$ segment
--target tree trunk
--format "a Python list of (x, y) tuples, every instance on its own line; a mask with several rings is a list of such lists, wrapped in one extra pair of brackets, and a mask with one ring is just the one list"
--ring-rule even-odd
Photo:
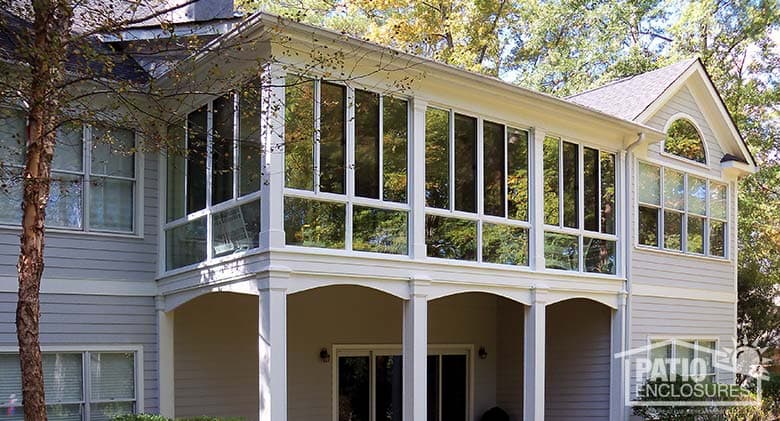
[(22, 379), (22, 393), (25, 421), (47, 420), (39, 335), (40, 309), (40, 285), (44, 267), (44, 234), (46, 205), (49, 195), (52, 157), (54, 149), (57, 118), (60, 112), (57, 86), (64, 77), (67, 38), (71, 28), (72, 7), (68, 0), (32, 0), (34, 16), (30, 45), (22, 54), (26, 55), (31, 74), (28, 100), (29, 104), (25, 166), (23, 174), (22, 225), (20, 240), (20, 254), (17, 268), (19, 285), (16, 321)]

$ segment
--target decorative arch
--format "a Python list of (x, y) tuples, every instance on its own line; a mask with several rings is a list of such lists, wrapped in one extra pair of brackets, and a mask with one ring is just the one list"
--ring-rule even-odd
[(562, 303), (567, 301), (576, 300), (581, 300), (588, 301), (593, 303), (602, 305), (616, 311), (617, 307), (614, 297), (607, 297), (600, 295), (594, 294), (590, 295), (580, 294), (576, 294), (574, 295), (556, 296), (551, 298), (546, 304), (548, 307), (552, 305)]
[(677, 113), (670, 118), (665, 126), (666, 137), (663, 143), (663, 151), (681, 158), (701, 164), (707, 164), (708, 160), (706, 142), (699, 126), (695, 123), (695, 119), (689, 115), (682, 113)]

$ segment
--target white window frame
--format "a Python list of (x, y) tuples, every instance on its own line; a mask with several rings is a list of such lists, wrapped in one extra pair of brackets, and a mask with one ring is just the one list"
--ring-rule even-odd
[[(713, 382), (718, 383), (720, 380), (720, 374), (715, 365), (717, 361), (715, 353), (720, 349), (720, 338), (713, 336), (705, 336), (696, 335), (694, 340), (686, 337), (676, 337), (651, 335), (647, 337), (647, 357), (649, 360), (651, 350), (654, 342), (661, 342), (670, 341), (666, 346), (671, 346), (670, 360), (677, 359), (676, 351), (677, 341), (685, 342), (694, 345), (694, 359), (698, 357), (701, 346), (699, 342), (711, 342), (715, 344), (711, 354), (711, 368), (713, 371), (706, 374), (707, 377), (712, 376)], [(671, 365), (666, 367), (670, 372), (674, 369)]]
[(666, 122), (663, 131), (666, 134), (672, 124), (678, 120), (685, 120), (693, 125), (698, 134), (703, 146), (705, 161), (704, 163), (689, 159), (685, 157), (671, 153), (666, 151), (666, 138), (665, 136), (660, 145), (659, 152), (660, 155), (666, 158), (670, 158), (691, 165), (697, 166), (707, 170), (710, 161), (708, 143), (704, 136), (701, 128), (694, 117), (689, 114), (682, 112), (678, 112), (671, 116)]

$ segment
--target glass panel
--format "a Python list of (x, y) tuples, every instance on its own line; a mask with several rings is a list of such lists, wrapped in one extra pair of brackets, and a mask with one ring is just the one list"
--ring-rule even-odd
[(563, 142), (563, 159), (562, 163), (563, 183), (563, 220), (564, 226), (574, 228), (579, 227), (579, 174), (578, 145), (567, 142)]
[(703, 341), (699, 340), (701, 341), (697, 341), (697, 349), (696, 357), (701, 359), (705, 361), (705, 365), (704, 374), (711, 374), (706, 381), (714, 382), (714, 377), (715, 369), (713, 363), (713, 357), (717, 351), (716, 345), (716, 341)]
[(426, 111), (426, 147), (425, 158), (426, 164), (425, 168), (426, 180), (426, 206), (444, 209), (449, 209), (449, 112), (444, 110), (429, 108)]
[(675, 344), (675, 359), (678, 360), (677, 364), (675, 366), (675, 371), (679, 376), (686, 372), (683, 369), (683, 364), (689, 368), (691, 367), (691, 363), (694, 358), (694, 345), (693, 341), (683, 340), (678, 340)]
[(99, 403), (91, 405), (90, 421), (110, 421), (121, 415), (130, 414), (134, 412), (134, 402), (108, 402), (106, 403)]
[(677, 212), (669, 211), (664, 211), (664, 249), (682, 250), (682, 214)]
[(83, 217), (82, 213), (83, 201), (83, 178), (80, 176), (53, 173), (50, 185), (50, 194), (46, 212), (47, 222), (50, 226), (74, 228), (81, 228)]
[(91, 173), (93, 174), (124, 177), (131, 178), (135, 177), (135, 161), (134, 157), (135, 145), (134, 132), (128, 130), (116, 128), (92, 127)]
[(651, 347), (649, 351), (649, 359), (654, 366), (658, 360), (662, 360), (668, 371), (669, 365), (668, 367), (669, 362), (672, 357), (672, 344), (660, 345), (659, 344), (666, 341), (651, 341)]
[(26, 141), (26, 119), (23, 113), (4, 108), (0, 110), (0, 162), (6, 165), (24, 165), (24, 157)]
[(684, 197), (685, 193), (684, 186), (684, 175), (683, 173), (668, 169), (664, 169), (664, 199), (665, 207), (680, 210), (684, 210)]
[(583, 179), (584, 177), (584, 201), (583, 205), (584, 217), (584, 230), (599, 232), (599, 202), (600, 196), (599, 169), (600, 165), (599, 154), (597, 150), (585, 147), (583, 153), (584, 157)]
[(660, 206), (660, 168), (640, 162), (639, 165), (639, 175), (637, 180), (638, 188), (638, 197), (640, 202)]
[(117, 353), (90, 353), (90, 372), (91, 400), (131, 400), (135, 399), (135, 383), (134, 366), (135, 354), (130, 352)]
[[(82, 417), (81, 404), (61, 404), (59, 405), (47, 405), (47, 419), (53, 421), (81, 421)], [(90, 420), (96, 420), (95, 416), (91, 416)]]
[(185, 140), (185, 128), (181, 125), (170, 125), (167, 132), (168, 142), (166, 153), (167, 172), (166, 187), (166, 219), (168, 222), (185, 216), (185, 186), (186, 162), (185, 155), (186, 151)]
[[(18, 354), (4, 353), (0, 355), (0, 406), (22, 405), (22, 400), (21, 371), (20, 362)], [(4, 408), (0, 410), (0, 415), (4, 415), (7, 410)]]
[(467, 386), (467, 360), (465, 355), (442, 355), (441, 392), (441, 419), (448, 421), (466, 421)]
[(384, 185), (383, 190), (384, 200), (403, 203), (407, 202), (407, 165), (408, 143), (408, 105), (407, 101), (390, 97), (383, 97), (383, 161)]
[(477, 167), (476, 159), (477, 155), (476, 139), (477, 135), (477, 120), (471, 117), (455, 114), (455, 126), (454, 155), (455, 175), (454, 183), (455, 205), (454, 209), (466, 212), (476, 212), (476, 197), (477, 185), (476, 181)]
[(583, 240), (584, 255), (585, 271), (589, 272), (607, 274), (616, 274), (616, 243), (613, 241), (585, 237)]
[(477, 233), (477, 222), (473, 221), (430, 215), (426, 215), (426, 234), (427, 256), (432, 257), (475, 261), (477, 245), (476, 237)]
[(616, 202), (615, 154), (601, 152), (601, 233), (615, 234)]
[(401, 421), (402, 417), (402, 355), (396, 355), (394, 356), (377, 356), (375, 365), (376, 379), (376, 387), (375, 391), (376, 421)]
[(346, 208), (344, 204), (289, 197), (285, 197), (285, 209), (284, 220), (286, 244), (291, 245), (340, 249), (345, 247), (345, 218)]
[(548, 137), (544, 139), (543, 150), (544, 157), (543, 161), (544, 181), (544, 200), (545, 224), (554, 225), (560, 225), (560, 212), (559, 193), (560, 150), (559, 139)]
[(56, 403), (80, 401), (83, 400), (82, 387), (83, 383), (82, 374), (82, 353), (42, 353), (44, 379), (46, 402), (52, 404)]
[(94, 177), (90, 181), (90, 217), (89, 222), (90, 228), (116, 231), (133, 232), (134, 202), (134, 181)]
[(339, 380), (338, 391), (339, 395), (338, 406), (338, 417), (339, 421), (369, 421), (370, 389), (370, 361), (368, 356), (359, 356), (355, 357), (338, 357), (339, 371)]
[(233, 198), (234, 140), (234, 108), (233, 95), (216, 98), (213, 102), (212, 161), (212, 191), (211, 198), (212, 204), (217, 204)]
[(4, 223), (14, 225), (21, 225), (21, 205), (23, 190), (22, 170), (19, 168), (5, 168), (2, 181), (5, 185), (0, 187), (0, 223)]
[(239, 158), (238, 162), (239, 168), (239, 197), (259, 190), (261, 182), (261, 151), (262, 153), (260, 126), (261, 104), (261, 88), (259, 84), (246, 87), (239, 95), (239, 119), (238, 126)]
[(427, 421), (439, 421), (439, 361), (440, 357), (437, 355), (429, 355), (427, 358)]
[(485, 121), (483, 124), (483, 150), (484, 161), (483, 176), (484, 214), (489, 215), (505, 217), (505, 139), (504, 126), (500, 124)]
[(671, 124), (667, 131), (667, 136), (663, 146), (665, 151), (697, 162), (706, 163), (706, 156), (703, 141), (697, 129), (690, 121), (683, 119), (678, 119)]
[(639, 216), (639, 223), (638, 238), (639, 244), (659, 247), (658, 236), (659, 209), (642, 206), (639, 206), (638, 212)]
[(706, 180), (688, 175), (688, 211), (702, 216), (706, 215), (706, 201), (707, 193)]
[(577, 236), (546, 232), (545, 235), (545, 268), (574, 271), (579, 271), (579, 240)]
[(726, 185), (710, 182), (710, 215), (715, 218), (726, 220), (727, 218), (727, 205), (726, 201), (727, 193)]
[(166, 268), (169, 270), (185, 266), (203, 261), (206, 257), (206, 218), (202, 217), (195, 220), (168, 230), (166, 232)]
[(372, 208), (354, 205), (353, 210), (353, 250), (395, 254), (408, 254), (407, 239), (408, 233), (407, 212)]
[(313, 190), (314, 170), (314, 81), (301, 79), (293, 76), (287, 78), (285, 92), (285, 129), (284, 133), (285, 141), (284, 145), (285, 155), (285, 187), (308, 190)]
[(686, 246), (688, 252), (702, 254), (704, 253), (704, 218), (691, 215), (689, 215), (687, 221), (687, 241)]
[(346, 126), (346, 87), (339, 85), (322, 82), (321, 87), (320, 116), (320, 190), (325, 192), (345, 194)]
[(214, 214), (213, 219), (213, 252), (214, 258), (259, 247), (260, 217), (260, 201), (254, 201), (249, 203)]
[(83, 169), (83, 126), (79, 123), (66, 123), (57, 128), (55, 150), (51, 166), (55, 170), (63, 170), (81, 172)]
[(502, 264), (528, 266), (529, 235), (527, 229), (520, 227), (487, 223), (483, 222), (482, 227), (482, 260), (485, 262)]
[(713, 256), (725, 257), (725, 244), (726, 224), (720, 221), (710, 220), (709, 225), (710, 225), (709, 238), (709, 254)]
[(207, 108), (205, 106), (188, 115), (187, 160), (187, 214), (191, 213), (204, 209), (206, 205), (206, 170), (207, 148)]
[(377, 94), (356, 89), (355, 94), (355, 194), (358, 196), (379, 199), (380, 172), (379, 167), (379, 132), (380, 128), (379, 107), (379, 95)]
[(529, 182), (528, 173), (528, 132), (512, 128), (508, 128), (507, 145), (508, 163), (507, 187), (508, 189), (508, 218), (524, 221), (528, 221), (528, 186)]

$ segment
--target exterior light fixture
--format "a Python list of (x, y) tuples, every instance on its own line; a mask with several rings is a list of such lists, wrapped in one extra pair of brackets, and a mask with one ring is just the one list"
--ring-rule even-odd
[(331, 356), (326, 348), (323, 347), (320, 351), (319, 353), (319, 357), (322, 363), (329, 363), (331, 358)]
[(478, 351), (478, 355), (480, 359), (484, 359), (483, 360), (487, 358), (488, 354), (484, 346), (481, 346)]

